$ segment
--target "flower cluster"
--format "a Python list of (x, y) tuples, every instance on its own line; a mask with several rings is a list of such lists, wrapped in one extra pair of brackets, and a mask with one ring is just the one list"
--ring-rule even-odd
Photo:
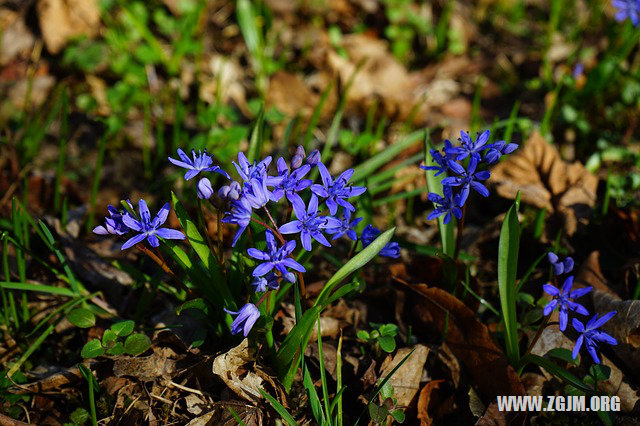
[[(149, 209), (144, 199), (140, 199), (139, 204), (139, 219), (134, 218), (129, 212), (125, 210), (121, 211), (110, 205), (108, 206), (108, 210), (110, 217), (105, 218), (105, 224), (94, 228), (93, 232), (99, 235), (103, 235), (112, 234), (121, 236), (127, 234), (130, 230), (137, 234), (130, 238), (122, 245), (121, 250), (127, 249), (145, 240), (153, 247), (159, 247), (159, 237), (163, 239), (184, 239), (185, 235), (180, 231), (173, 229), (160, 227), (166, 221), (170, 209), (169, 203), (165, 203), (152, 220)], [(133, 210), (131, 203), (127, 201), (129, 207)]]
[(640, 14), (640, 0), (612, 0), (612, 5), (616, 10), (615, 19), (619, 22), (629, 19), (635, 27), (637, 26), (640, 20), (639, 18)]
[[(573, 290), (574, 275), (569, 275), (565, 280), (561, 289), (551, 284), (545, 284), (542, 289), (553, 299), (544, 307), (543, 314), (548, 317), (557, 307), (559, 311), (559, 327), (561, 331), (565, 331), (567, 327), (569, 310), (588, 317), (589, 313), (584, 306), (574, 301), (592, 291), (591, 286)], [(586, 325), (574, 318), (572, 322), (573, 327), (580, 335), (577, 340), (573, 352), (573, 358), (576, 359), (583, 342), (595, 363), (600, 362), (596, 352), (597, 344), (601, 342), (617, 345), (616, 339), (604, 332), (597, 329), (617, 313), (613, 311), (598, 319), (597, 314), (588, 321)], [(553, 268), (554, 275), (558, 276), (569, 273), (573, 270), (574, 262), (572, 258), (568, 257), (562, 262), (554, 252), (549, 252), (547, 257)]]
[[(425, 170), (436, 170), (435, 176), (445, 173), (449, 175), (442, 180), (443, 190), (441, 195), (434, 193), (428, 193), (428, 199), (437, 207), (428, 216), (429, 221), (444, 215), (444, 224), (450, 223), (452, 215), (458, 219), (462, 218), (462, 209), (468, 198), (471, 188), (484, 197), (488, 197), (489, 191), (482, 182), (490, 178), (489, 170), (479, 170), (478, 167), (483, 164), (490, 165), (499, 161), (502, 155), (510, 154), (518, 148), (517, 144), (500, 141), (487, 145), (491, 131), (487, 130), (476, 136), (475, 142), (467, 132), (461, 131), (460, 146), (454, 146), (449, 140), (445, 140), (442, 152), (432, 149), (430, 153), (436, 165), (432, 166), (419, 166)], [(466, 167), (461, 163), (468, 159)]]
[[(355, 229), (363, 218), (352, 218), (355, 208), (350, 200), (364, 193), (367, 187), (350, 184), (354, 171), (350, 168), (334, 178), (321, 160), (320, 152), (315, 150), (306, 156), (304, 148), (300, 145), (288, 164), (284, 158), (277, 158), (275, 172), (270, 174), (271, 156), (251, 162), (241, 151), (234, 165), (239, 177), (238, 181), (233, 180), (215, 191), (207, 177), (202, 177), (197, 185), (197, 194), (202, 199), (211, 199), (215, 193), (216, 203), (226, 207), (222, 223), (238, 225), (231, 245), (236, 245), (252, 220), (265, 227), (266, 249), (248, 248), (247, 255), (259, 262), (252, 272), (253, 280), (252, 285), (255, 293), (266, 293), (278, 289), (281, 281), (296, 282), (296, 275), (307, 271), (297, 260), (293, 253), (299, 246), (295, 239), (285, 240), (285, 236), (298, 237), (302, 249), (312, 251), (314, 241), (325, 247), (332, 247), (327, 235), (334, 241), (344, 235), (355, 242), (359, 239)], [(217, 172), (230, 179), (229, 175), (217, 166), (213, 166), (213, 159), (206, 153), (193, 153), (193, 160), (186, 156), (182, 150), (177, 150), (181, 160), (169, 159), (173, 164), (187, 169), (185, 180), (193, 178), (201, 171)], [(247, 303), (238, 312), (226, 311), (235, 317), (231, 330), (233, 334), (242, 333), (246, 336), (260, 316), (259, 308), (254, 303)], [(278, 227), (269, 209), (270, 203), (278, 204), (283, 201), (289, 204), (286, 222)], [(380, 231), (370, 225), (365, 228), (360, 237), (364, 248), (373, 241)], [(401, 254), (397, 243), (388, 243), (379, 254), (383, 256), (397, 257)], [(321, 183), (314, 183), (309, 177), (316, 166), (321, 179)], [(295, 218), (290, 217), (295, 212)]]

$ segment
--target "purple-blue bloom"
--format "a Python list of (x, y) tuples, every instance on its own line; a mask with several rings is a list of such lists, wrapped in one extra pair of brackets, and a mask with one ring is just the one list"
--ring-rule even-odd
[(518, 147), (518, 145), (513, 143), (506, 143), (506, 141), (499, 141), (494, 143), (487, 146), (487, 150), (485, 154), (484, 160), (487, 164), (491, 164), (496, 163), (500, 159), (502, 155), (506, 155), (511, 153), (515, 151)]
[(570, 275), (565, 281), (561, 290), (550, 284), (546, 284), (542, 287), (546, 293), (554, 298), (545, 306), (543, 314), (548, 317), (555, 308), (559, 306), (559, 327), (561, 331), (565, 331), (567, 326), (568, 318), (568, 311), (571, 310), (584, 315), (590, 314), (585, 307), (580, 304), (572, 301), (583, 296), (592, 290), (591, 286), (571, 291), (573, 285), (574, 277)]
[(205, 177), (204, 177), (199, 180), (199, 181), (197, 185), (197, 194), (198, 198), (203, 199), (208, 199), (212, 196), (214, 191), (213, 190), (211, 183), (209, 179)]
[[(124, 224), (123, 220), (123, 216), (127, 214), (126, 210), (122, 212), (110, 205), (107, 207), (110, 217), (105, 217), (105, 225), (100, 225), (94, 228), (93, 232), (99, 235), (105, 235), (110, 234), (119, 235), (123, 235), (129, 231), (129, 228)], [(134, 209), (128, 201), (127, 202), (132, 209)]]
[(425, 170), (435, 170), (436, 172), (434, 176), (437, 176), (447, 171), (449, 167), (447, 162), (452, 159), (446, 151), (453, 149), (451, 142), (448, 140), (444, 140), (444, 155), (439, 152), (438, 150), (432, 149), (430, 151), (431, 156), (433, 160), (438, 166), (426, 166), (420, 165), (421, 168)]
[(612, 0), (612, 5), (616, 10), (615, 19), (619, 22), (621, 22), (628, 18), (634, 26), (638, 25), (640, 13), (640, 1), (636, 0)]
[(296, 246), (296, 241), (287, 241), (284, 246), (278, 248), (273, 234), (268, 228), (265, 232), (265, 236), (267, 244), (267, 251), (264, 252), (254, 248), (249, 248), (248, 253), (252, 258), (264, 261), (255, 268), (252, 275), (258, 277), (266, 274), (275, 268), (283, 275), (288, 274), (287, 267), (299, 272), (306, 272), (305, 268), (290, 256)]
[(227, 201), (231, 201), (238, 200), (242, 192), (242, 188), (237, 181), (232, 181), (229, 185), (225, 185), (221, 187), (218, 191), (218, 196), (223, 200)]
[(452, 215), (459, 219), (462, 217), (462, 212), (459, 206), (460, 204), (460, 194), (453, 195), (453, 192), (450, 186), (443, 186), (443, 192), (444, 196), (434, 193), (429, 193), (427, 198), (437, 206), (428, 216), (427, 219), (432, 220), (445, 214), (444, 224), (449, 224)]
[(442, 180), (443, 186), (461, 186), (459, 205), (461, 208), (467, 200), (471, 187), (472, 188), (481, 195), (485, 197), (489, 197), (489, 190), (481, 183), (479, 181), (488, 179), (490, 176), (490, 172), (486, 170), (476, 172), (476, 168), (479, 161), (477, 157), (472, 155), (467, 170), (457, 163), (453, 161), (449, 161), (449, 168), (460, 176), (448, 177)]
[(311, 186), (312, 182), (310, 179), (302, 179), (311, 169), (310, 165), (306, 164), (290, 172), (288, 167), (284, 159), (280, 157), (277, 162), (277, 168), (279, 176), (283, 178), (280, 183), (276, 184), (272, 192), (273, 201), (279, 201), (286, 194), (289, 199), (292, 194), (303, 190)]
[(596, 364), (600, 363), (596, 350), (599, 343), (606, 343), (612, 345), (617, 345), (618, 343), (615, 338), (604, 332), (597, 329), (603, 325), (612, 317), (616, 314), (616, 311), (612, 311), (599, 318), (597, 313), (585, 325), (577, 319), (573, 319), (572, 324), (575, 330), (581, 334), (577, 339), (572, 354), (573, 359), (577, 358), (580, 349), (583, 344), (586, 346), (588, 352)]
[(251, 303), (246, 303), (239, 311), (235, 312), (228, 310), (225, 307), (224, 311), (232, 315), (237, 315), (237, 316), (232, 323), (231, 327), (231, 331), (233, 335), (243, 332), (244, 337), (247, 337), (253, 326), (260, 316), (260, 312), (256, 306)]
[(477, 136), (475, 142), (471, 138), (467, 132), (463, 131), (460, 132), (461, 136), (460, 140), (462, 145), (459, 147), (453, 147), (445, 148), (445, 152), (455, 157), (455, 159), (459, 161), (464, 159), (468, 156), (475, 158), (478, 163), (481, 159), (480, 152), (487, 148), (483, 145), (487, 144), (490, 134), (490, 130), (486, 130)]
[(342, 220), (332, 216), (326, 216), (327, 223), (325, 226), (325, 230), (328, 234), (333, 235), (332, 240), (334, 240), (346, 234), (352, 241), (357, 241), (357, 235), (354, 229), (363, 218), (359, 217), (351, 221), (351, 211), (343, 208), (342, 216)]
[(272, 271), (260, 277), (255, 277), (252, 283), (255, 292), (264, 292), (268, 290), (266, 289), (277, 290), (279, 287), (279, 277)]
[[(363, 229), (361, 236), (363, 247), (366, 247), (372, 243), (378, 236), (382, 232), (378, 229), (370, 224)], [(385, 257), (398, 258), (400, 255), (400, 248), (398, 242), (391, 242), (386, 244), (383, 248), (378, 254)]]
[(326, 227), (328, 219), (324, 216), (318, 216), (318, 197), (313, 193), (306, 209), (303, 201), (297, 194), (293, 194), (289, 198), (295, 212), (297, 219), (280, 226), (279, 231), (283, 234), (289, 234), (300, 233), (300, 238), (303, 248), (308, 251), (312, 250), (311, 238), (314, 239), (324, 246), (331, 247), (330, 243), (322, 233), (322, 229)]
[(225, 213), (225, 217), (221, 220), (224, 223), (238, 224), (239, 228), (235, 235), (232, 243), (232, 247), (235, 246), (239, 238), (250, 223), (252, 212), (251, 206), (245, 198), (241, 198), (232, 202), (230, 211)]
[(140, 220), (138, 221), (128, 214), (123, 215), (122, 219), (125, 225), (132, 230), (141, 233), (126, 241), (122, 246), (121, 250), (124, 250), (146, 239), (152, 247), (159, 247), (159, 242), (158, 237), (165, 239), (184, 239), (185, 235), (181, 232), (177, 230), (168, 228), (159, 228), (167, 219), (170, 208), (169, 203), (165, 203), (152, 221), (150, 212), (145, 201), (140, 198), (139, 205)]
[(555, 253), (549, 252), (547, 255), (548, 260), (552, 265), (554, 271), (554, 275), (559, 275), (566, 274), (572, 271), (574, 266), (574, 262), (571, 257), (567, 257), (564, 261), (560, 261), (558, 257)]
[(350, 211), (355, 211), (355, 208), (346, 199), (351, 197), (360, 195), (366, 191), (366, 187), (354, 187), (346, 186), (354, 173), (354, 169), (348, 169), (334, 180), (323, 163), (318, 162), (317, 166), (320, 172), (323, 185), (315, 184), (311, 186), (312, 192), (321, 197), (326, 198), (325, 202), (330, 211), (331, 215), (335, 215), (339, 205)]
[(247, 200), (252, 208), (259, 209), (265, 206), (269, 201), (273, 200), (273, 194), (267, 189), (267, 180), (266, 176), (261, 178), (253, 178), (245, 183), (242, 197)]
[(255, 160), (252, 165), (244, 154), (245, 153), (240, 152), (238, 154), (238, 163), (234, 162), (233, 163), (236, 169), (244, 182), (247, 183), (254, 179), (258, 178), (264, 180), (268, 186), (273, 186), (280, 182), (281, 178), (279, 177), (272, 177), (267, 175), (267, 170), (272, 160), (272, 156), (268, 156), (258, 163)]
[(178, 149), (177, 152), (181, 160), (178, 160), (168, 157), (169, 161), (175, 165), (189, 170), (184, 175), (184, 180), (189, 180), (196, 176), (200, 171), (209, 171), (219, 173), (228, 178), (230, 178), (228, 174), (218, 166), (212, 166), (213, 160), (213, 156), (209, 155), (206, 151), (202, 152), (200, 151), (196, 154), (195, 150), (192, 150), (193, 159), (189, 158), (182, 149)]

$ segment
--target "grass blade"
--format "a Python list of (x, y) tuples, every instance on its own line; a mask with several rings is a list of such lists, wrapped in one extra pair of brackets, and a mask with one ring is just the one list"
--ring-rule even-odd
[(282, 418), (286, 422), (291, 426), (297, 426), (298, 424), (290, 413), (286, 409), (285, 407), (274, 398), (266, 392), (260, 388), (260, 391), (264, 398), (267, 399), (272, 406), (275, 410)]
[(499, 292), (502, 314), (505, 330), (506, 352), (507, 357), (512, 366), (517, 366), (519, 361), (519, 353), (516, 304), (516, 282), (517, 264), (519, 247), (520, 227), (518, 219), (518, 212), (520, 201), (520, 193), (518, 193), (514, 202), (505, 217), (500, 234), (498, 254), (498, 280)]

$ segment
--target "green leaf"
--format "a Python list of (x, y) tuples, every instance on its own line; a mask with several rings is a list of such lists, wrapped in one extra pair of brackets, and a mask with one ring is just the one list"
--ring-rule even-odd
[(81, 351), (81, 356), (86, 359), (87, 358), (92, 358), (100, 356), (104, 354), (106, 350), (102, 346), (101, 342), (97, 339), (93, 339), (84, 345)]
[(184, 310), (191, 309), (201, 311), (204, 315), (209, 316), (209, 305), (204, 299), (200, 298), (196, 298), (188, 301), (182, 304), (176, 311), (177, 315), (181, 315)]
[[(443, 253), (452, 259), (455, 252), (455, 240), (454, 233), (456, 222), (452, 220), (447, 224), (444, 223), (444, 216), (440, 216), (437, 220), (438, 222), (438, 226)], [(436, 170), (425, 170), (427, 185), (429, 191), (443, 196), (443, 187), (441, 181), (446, 177), (444, 173), (436, 177)], [(437, 165), (430, 154), (430, 150), (433, 148), (431, 144), (429, 132), (426, 130), (424, 140), (424, 161), (426, 166), (433, 166)]]
[(127, 337), (124, 345), (124, 349), (126, 353), (134, 356), (142, 353), (146, 351), (150, 347), (151, 343), (150, 339), (146, 335), (138, 333), (134, 333)]
[(123, 354), (126, 351), (122, 342), (118, 341), (113, 346), (108, 349), (107, 349), (106, 353), (109, 355), (113, 355), (115, 356)]
[(358, 330), (357, 333), (357, 337), (362, 340), (367, 341), (369, 340), (370, 336), (368, 332), (364, 330)]
[(73, 424), (76, 425), (82, 425), (86, 423), (89, 419), (89, 415), (88, 411), (83, 408), (77, 408), (77, 409), (73, 411), (70, 415), (70, 419)]
[(379, 424), (384, 423), (389, 413), (388, 409), (384, 406), (379, 406), (372, 402), (368, 403), (368, 410), (372, 421)]
[(516, 279), (519, 245), (520, 231), (520, 227), (518, 219), (518, 212), (520, 200), (520, 193), (518, 192), (515, 200), (505, 217), (500, 234), (498, 254), (498, 279), (499, 293), (503, 320), (505, 328), (506, 354), (508, 359), (512, 366), (517, 366), (519, 361), (519, 353), (518, 330), (516, 304)]
[(262, 389), (260, 391), (264, 398), (267, 399), (277, 413), (281, 416), (284, 421), (288, 423), (289, 426), (297, 426), (298, 424), (293, 417), (281, 403), (280, 403), (273, 397)]
[(553, 362), (543, 357), (532, 354), (528, 354), (520, 360), (521, 367), (523, 367), (530, 363), (535, 364), (545, 369), (549, 373), (561, 379), (567, 383), (578, 389), (588, 393), (592, 393), (593, 389), (586, 385), (574, 375), (568, 371), (562, 368)]
[(253, 130), (251, 136), (249, 143), (249, 148), (247, 154), (247, 158), (250, 163), (257, 159), (260, 155), (262, 149), (263, 139), (264, 117), (264, 106), (265, 105), (261, 104), (257, 119)]
[(396, 344), (394, 336), (380, 335), (377, 340), (380, 345), (380, 346), (385, 352), (390, 353), (394, 351), (396, 347)]
[(318, 394), (305, 362), (303, 360), (303, 385), (308, 395), (310, 404), (314, 418), (317, 424), (325, 424), (325, 418), (319, 398)]
[(603, 381), (609, 379), (611, 372), (611, 368), (607, 366), (605, 366), (598, 364), (593, 364), (589, 369), (589, 374), (594, 377), (599, 381)]
[(424, 131), (420, 130), (408, 135), (402, 140), (391, 145), (358, 166), (354, 168), (354, 173), (351, 182), (356, 183), (364, 179), (375, 172), (380, 167), (387, 164), (398, 156), (403, 151), (420, 141), (424, 135)]
[(340, 288), (332, 297), (331, 293), (334, 288), (350, 275), (361, 268), (380, 252), (379, 251), (388, 243), (393, 235), (395, 227), (379, 235), (372, 243), (351, 259), (328, 280), (317, 298), (313, 307), (304, 313), (302, 317), (287, 336), (276, 355), (276, 368), (287, 392), (291, 387), (300, 358), (300, 350), (304, 351), (307, 345), (317, 316), (327, 305), (333, 301), (333, 296), (340, 294)]
[(106, 329), (104, 333), (102, 339), (102, 345), (106, 348), (108, 349), (114, 346), (116, 341), (118, 337), (115, 332), (110, 329)]
[(573, 359), (571, 350), (564, 348), (555, 348), (548, 351), (545, 356), (550, 357), (556, 358), (564, 361), (570, 364), (577, 365), (579, 358)]
[(123, 337), (127, 336), (132, 333), (135, 325), (134, 321), (129, 320), (120, 321), (115, 323), (110, 327), (113, 332), (119, 337)]
[(399, 409), (397, 409), (390, 413), (393, 418), (399, 423), (403, 423), (406, 418), (406, 416), (403, 410)]
[(94, 326), (96, 322), (95, 316), (92, 312), (87, 309), (83, 308), (78, 308), (73, 310), (67, 314), (67, 319), (74, 325), (81, 328), (88, 328)]

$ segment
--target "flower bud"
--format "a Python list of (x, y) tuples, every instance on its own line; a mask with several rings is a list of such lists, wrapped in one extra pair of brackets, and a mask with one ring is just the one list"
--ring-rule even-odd
[(212, 196), (214, 191), (213, 191), (210, 180), (205, 177), (200, 179), (197, 185), (197, 196), (201, 199), (208, 199)]
[(301, 145), (299, 146), (298, 146), (295, 153), (293, 157), (292, 156), (291, 165), (292, 169), (296, 169), (300, 167), (301, 166), (305, 156), (305, 151), (302, 145)]
[(306, 160), (307, 164), (314, 166), (318, 164), (321, 160), (321, 155), (318, 149), (312, 151), (309, 155)]
[(239, 183), (233, 180), (229, 185), (224, 185), (218, 190), (218, 194), (220, 198), (226, 201), (231, 201), (238, 200), (242, 189)]

